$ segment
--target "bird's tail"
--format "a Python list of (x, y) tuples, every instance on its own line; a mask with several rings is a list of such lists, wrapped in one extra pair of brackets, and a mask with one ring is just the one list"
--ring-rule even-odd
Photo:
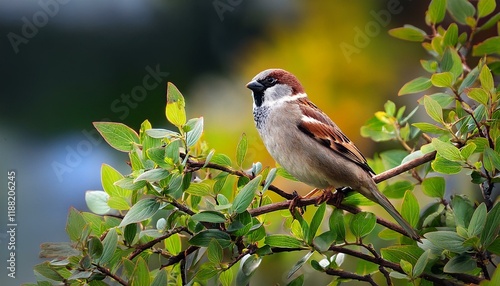
[[(374, 183), (369, 187), (371, 187), (369, 191), (370, 195), (366, 197), (370, 199), (381, 205), (397, 222), (404, 230), (408, 235), (410, 237), (415, 240), (420, 241), (420, 235), (416, 231), (401, 215), (391, 203), (378, 189)], [(364, 190), (363, 194), (365, 194), (367, 190)]]

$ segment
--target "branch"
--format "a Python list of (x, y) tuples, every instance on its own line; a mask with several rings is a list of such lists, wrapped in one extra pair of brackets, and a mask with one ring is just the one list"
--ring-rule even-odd
[(186, 250), (182, 252), (175, 256), (170, 257), (164, 265), (163, 263), (160, 267), (160, 270), (166, 267), (170, 266), (179, 262), (184, 259), (185, 259), (186, 256), (199, 249), (199, 247), (193, 246), (189, 246)]
[(375, 283), (375, 282), (369, 274), (363, 276), (341, 270), (328, 268), (324, 270), (328, 275), (337, 276), (343, 278), (351, 279), (361, 281), (367, 282), (373, 285), (377, 286), (378, 284)]
[(128, 286), (128, 283), (118, 276), (112, 273), (106, 268), (96, 264), (93, 264), (100, 272), (113, 279), (119, 283), (120, 284), (126, 286)]
[(374, 181), (377, 183), (379, 183), (388, 179), (396, 176), (402, 173), (410, 170), (416, 167), (431, 161), (435, 158), (436, 154), (436, 150), (435, 152), (428, 153), (424, 155), (423, 156), (412, 160), (394, 168), (388, 170), (373, 177)]
[(144, 251), (152, 247), (157, 243), (167, 238), (176, 233), (178, 233), (182, 231), (187, 231), (187, 228), (183, 227), (177, 227), (166, 233), (166, 234), (152, 240), (144, 244), (137, 246), (135, 250), (129, 255), (128, 259), (131, 260)]
[[(317, 198), (303, 198), (297, 197), (294, 201), (290, 200), (282, 202), (279, 202), (267, 205), (257, 208), (248, 210), (250, 214), (254, 217), (259, 215), (289, 208), (292, 201), (298, 207), (302, 207), (317, 204)], [(401, 226), (390, 222), (384, 219), (377, 217), (377, 223), (386, 227), (403, 235), (408, 236), (408, 235)], [(337, 204), (333, 198), (326, 202), (328, 204), (338, 208), (354, 214), (361, 212), (360, 209), (353, 206), (341, 204)]]

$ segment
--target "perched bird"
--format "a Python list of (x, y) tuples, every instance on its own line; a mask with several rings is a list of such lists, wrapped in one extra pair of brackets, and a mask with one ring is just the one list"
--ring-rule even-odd
[(403, 228), (410, 237), (416, 240), (420, 238), (418, 234), (406, 220), (402, 217), (391, 203), (378, 189), (372, 177), (374, 173), (359, 150), (347, 137), (332, 120), (313, 103), (309, 100), (301, 84), (293, 74), (281, 69), (268, 69), (259, 73), (245, 86), (253, 92), (253, 115), (256, 126), (265, 146), (273, 158), (284, 168), (297, 179), (315, 188), (324, 190), (330, 195), (335, 188), (344, 187), (350, 187), (371, 200), (381, 205)]

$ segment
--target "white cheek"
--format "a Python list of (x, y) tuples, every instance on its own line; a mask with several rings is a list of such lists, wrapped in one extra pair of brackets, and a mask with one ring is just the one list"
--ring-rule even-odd
[(307, 94), (303, 93), (292, 96), (282, 96), (278, 98), (275, 97), (277, 96), (272, 96), (276, 94), (276, 86), (269, 88), (265, 91), (264, 95), (264, 99), (263, 106), (267, 106), (269, 107), (273, 106), (280, 105), (287, 102), (294, 101), (300, 98), (304, 98), (307, 97)]

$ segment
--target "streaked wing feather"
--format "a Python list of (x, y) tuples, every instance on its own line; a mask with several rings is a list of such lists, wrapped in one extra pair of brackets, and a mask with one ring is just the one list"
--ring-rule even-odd
[(334, 122), (311, 102), (305, 98), (301, 98), (301, 107), (303, 114), (312, 120), (302, 120), (298, 126), (299, 130), (300, 130), (334, 152), (355, 163), (369, 173), (375, 174), (373, 170), (369, 167), (365, 158), (359, 150), (342, 132)]

